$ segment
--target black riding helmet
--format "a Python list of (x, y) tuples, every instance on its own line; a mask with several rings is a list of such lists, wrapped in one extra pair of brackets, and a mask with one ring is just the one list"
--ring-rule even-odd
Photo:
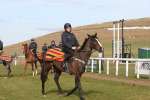
[(31, 40), (32, 42), (35, 41), (33, 37)]
[(69, 23), (67, 23), (64, 25), (64, 29), (71, 28), (71, 24)]

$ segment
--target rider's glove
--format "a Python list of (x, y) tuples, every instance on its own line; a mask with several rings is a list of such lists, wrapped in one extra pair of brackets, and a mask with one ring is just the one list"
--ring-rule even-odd
[(75, 46), (71, 48), (74, 50), (77, 48)]

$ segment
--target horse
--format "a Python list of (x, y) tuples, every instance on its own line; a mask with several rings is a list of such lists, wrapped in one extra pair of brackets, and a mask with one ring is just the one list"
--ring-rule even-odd
[[(81, 47), (81, 48), (74, 53), (73, 57), (71, 57), (67, 64), (68, 66), (68, 70), (69, 74), (74, 75), (75, 77), (75, 87), (69, 92), (64, 96), (68, 96), (70, 95), (75, 91), (78, 89), (79, 90), (79, 94), (80, 100), (85, 100), (84, 95), (83, 97), (83, 92), (81, 84), (80, 79), (82, 75), (85, 71), (86, 65), (91, 55), (93, 50), (95, 50), (99, 52), (102, 52), (103, 50), (102, 46), (100, 42), (97, 37), (97, 33), (93, 35), (88, 35), (88, 38), (85, 39), (82, 46)], [(64, 72), (63, 68), (64, 62), (54, 61), (52, 63), (54, 70), (54, 80), (56, 84), (58, 89), (58, 93), (61, 94), (62, 94), (62, 89), (60, 85), (59, 80), (60, 77), (62, 72)], [(47, 79), (48, 71), (50, 71), (46, 69), (48, 69), (47, 66), (43, 66), (41, 72), (42, 91), (42, 94), (45, 95), (45, 83)]]
[[(11, 56), (11, 57), (9, 57), (7, 55), (8, 59), (7, 60), (3, 58), (4, 56), (0, 55), (0, 61), (7, 70), (8, 72), (7, 72), (7, 77), (10, 77), (10, 75), (12, 71), (11, 71), (11, 63), (12, 63), (14, 57)], [(6, 57), (6, 56), (5, 57)], [(8, 60), (9, 59), (9, 60)]]
[(25, 61), (24, 72), (24, 76), (25, 74), (27, 69), (27, 65), (30, 64), (32, 67), (32, 73), (33, 77), (38, 74), (37, 67), (37, 62), (36, 58), (35, 58), (33, 53), (29, 48), (28, 44), (27, 43), (23, 43), (25, 44), (22, 44), (23, 48), (23, 52), (25, 56)]

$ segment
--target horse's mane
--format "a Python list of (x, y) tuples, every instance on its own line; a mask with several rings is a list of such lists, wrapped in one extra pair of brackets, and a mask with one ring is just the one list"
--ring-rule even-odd
[(84, 49), (85, 46), (87, 42), (87, 40), (90, 38), (86, 38), (83, 43), (79, 51)]

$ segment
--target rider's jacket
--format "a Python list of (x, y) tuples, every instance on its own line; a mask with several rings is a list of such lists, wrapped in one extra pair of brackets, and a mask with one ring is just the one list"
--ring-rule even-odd
[(79, 44), (74, 34), (72, 33), (67, 32), (63, 32), (61, 37), (62, 43), (62, 50), (66, 53), (67, 53), (71, 50), (72, 52), (72, 47), (75, 46), (79, 46)]
[(33, 49), (31, 50), (35, 51), (37, 50), (37, 43), (35, 42), (31, 42), (29, 46), (29, 49)]
[(42, 48), (42, 52), (45, 53), (46, 53), (46, 52), (48, 48), (45, 44)]
[(52, 44), (47, 48), (57, 48), (56, 44)]
[(0, 39), (0, 50), (3, 50), (3, 43)]

